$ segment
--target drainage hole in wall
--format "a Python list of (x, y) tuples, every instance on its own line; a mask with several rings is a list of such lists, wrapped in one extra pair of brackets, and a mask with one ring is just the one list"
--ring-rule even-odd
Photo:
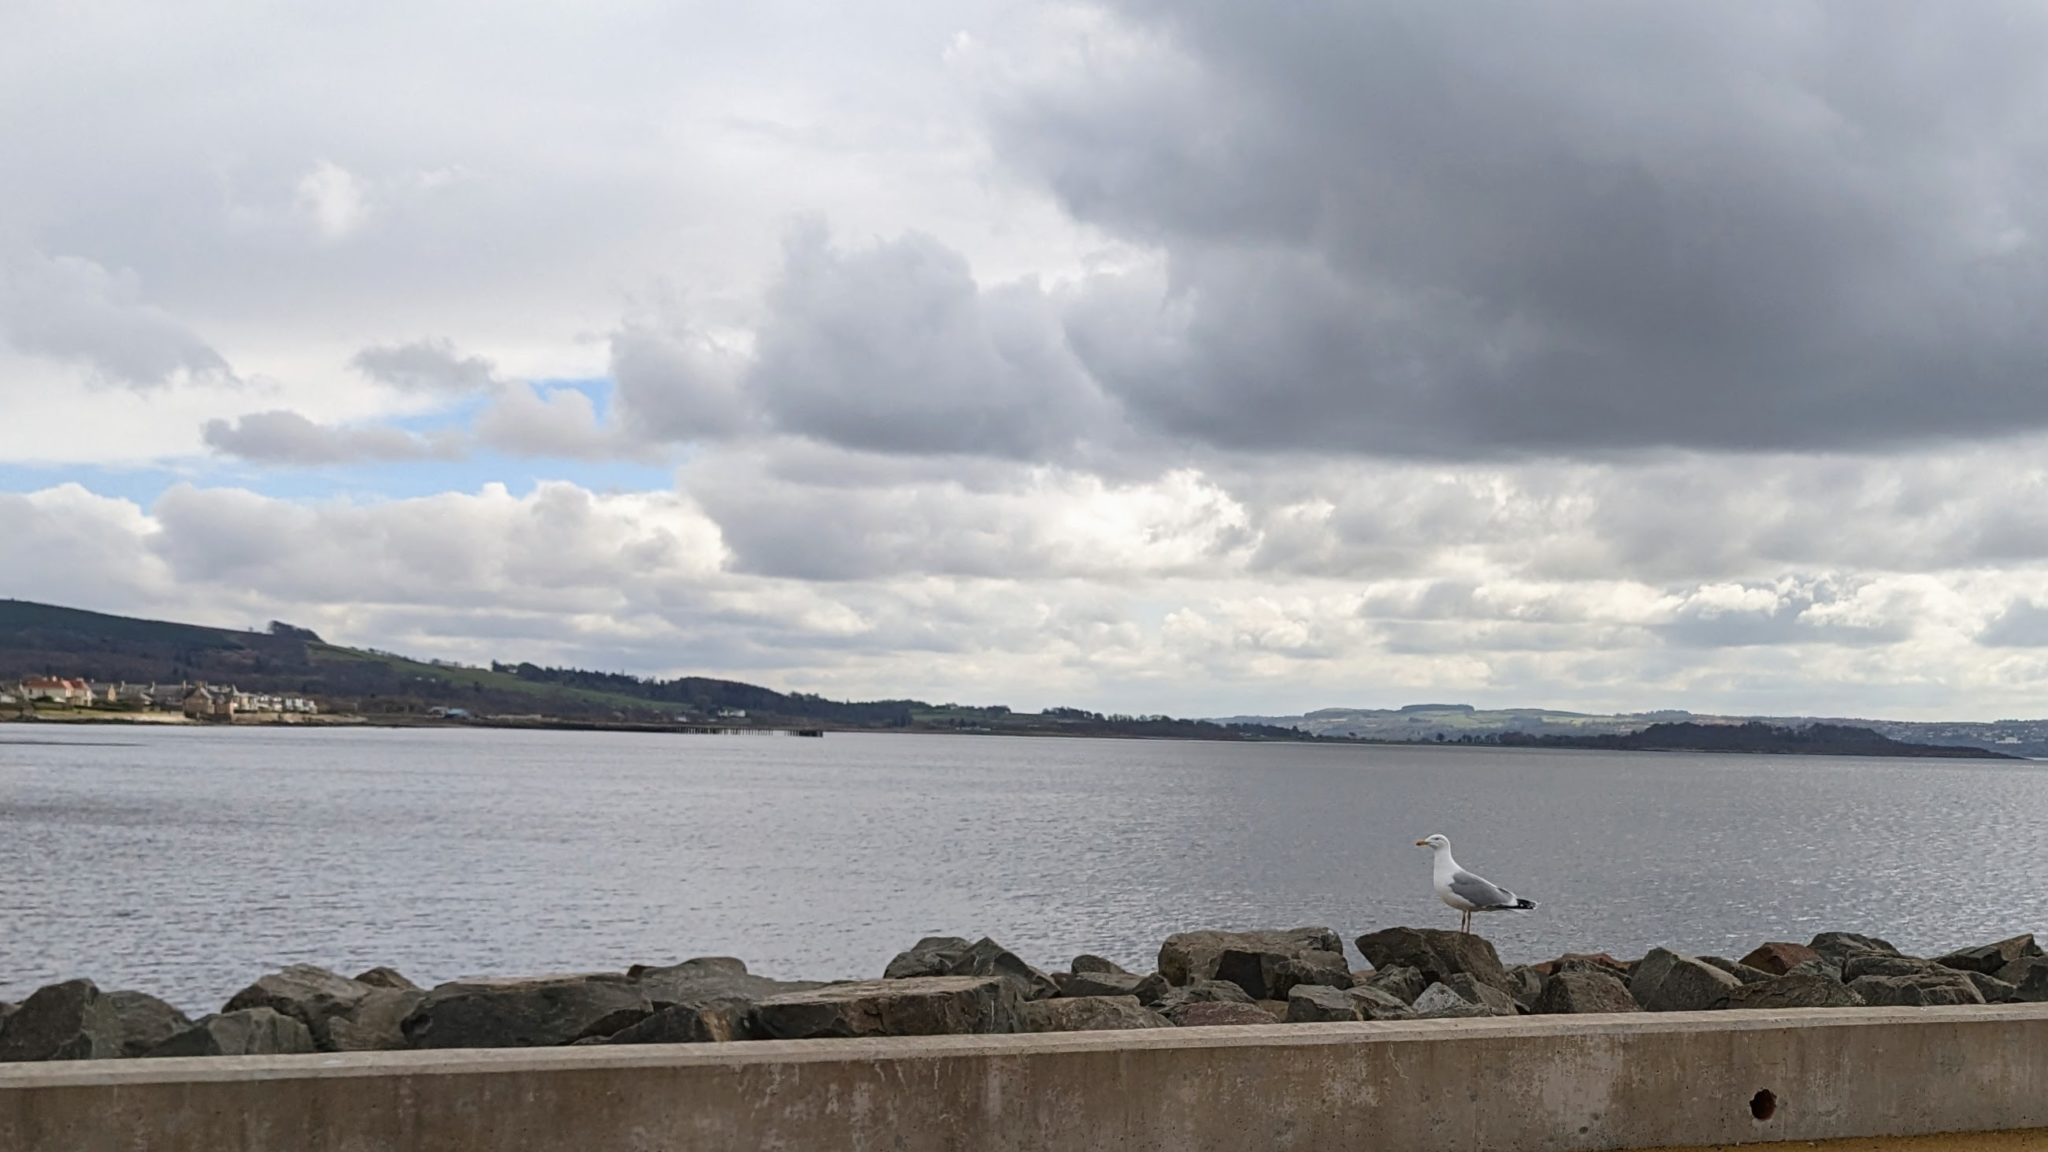
[(1752, 1115), (1757, 1121), (1769, 1121), (1773, 1116), (1777, 1107), (1777, 1098), (1770, 1090), (1760, 1090), (1750, 1099), (1749, 1108)]

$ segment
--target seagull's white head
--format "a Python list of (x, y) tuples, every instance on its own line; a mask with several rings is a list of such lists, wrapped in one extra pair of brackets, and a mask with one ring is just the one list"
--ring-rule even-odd
[(1416, 846), (1430, 847), (1434, 850), (1446, 850), (1450, 848), (1450, 840), (1441, 834), (1434, 834), (1415, 842)]

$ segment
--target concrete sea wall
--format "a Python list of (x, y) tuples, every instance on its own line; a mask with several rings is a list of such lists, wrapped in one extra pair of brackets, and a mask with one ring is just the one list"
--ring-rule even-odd
[(1547, 1152), (1987, 1133), (1898, 1147), (2048, 1147), (2048, 1090), (2048, 1004), (1514, 1017), (1060, 1033), (506, 1050), (417, 1051), (0, 1065), (0, 1148), (12, 1152), (632, 1152), (745, 1149), (875, 1152), (1224, 1152), (1308, 1149)]

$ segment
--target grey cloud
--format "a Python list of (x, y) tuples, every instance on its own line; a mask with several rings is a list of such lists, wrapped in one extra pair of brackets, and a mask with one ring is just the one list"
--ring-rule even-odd
[(752, 426), (758, 418), (741, 392), (741, 378), (748, 362), (742, 355), (687, 327), (632, 323), (621, 328), (611, 339), (611, 365), (621, 426), (642, 440), (685, 442), (723, 439)]
[(1998, 648), (2031, 648), (2048, 647), (2048, 608), (2030, 599), (2018, 599), (2013, 601), (1978, 634), (1977, 641), (1984, 646)]
[(1718, 450), (1871, 445), (1928, 438), (1991, 436), (2048, 425), (2048, 332), (2034, 319), (2048, 303), (2048, 205), (2032, 193), (2048, 175), (2048, 145), (2020, 126), (2041, 103), (2048, 16), (2023, 4), (1995, 4), (1953, 21), (1908, 4), (1817, 3), (1796, 20), (1767, 5), (1309, 3), (1283, 17), (1241, 3), (1128, 0), (1121, 39), (1090, 68), (990, 83), (997, 151), (1014, 169), (1044, 182), (1077, 217), (1166, 253), (1161, 277), (1102, 277), (1068, 314), (1076, 350), (1139, 422), (1211, 443), (1260, 450), (1466, 455), (1679, 445)]
[(275, 410), (246, 414), (232, 422), (221, 418), (207, 421), (202, 432), (204, 442), (215, 452), (260, 464), (302, 467), (373, 461), (398, 461), (460, 458), (466, 450), (458, 438), (446, 435), (424, 436), (401, 429), (381, 426), (342, 427), (319, 424), (294, 411)]
[(181, 375), (229, 380), (235, 378), (226, 359), (165, 310), (142, 301), (139, 282), (131, 272), (109, 270), (93, 261), (69, 256), (50, 258), (32, 254), (0, 266), (0, 341), (23, 352), (84, 365), (97, 382), (141, 388), (162, 386)]
[(590, 397), (578, 389), (562, 387), (541, 391), (520, 383), (504, 387), (476, 418), (475, 435), (481, 445), (514, 455), (597, 460), (633, 455), (637, 447), (623, 440), (616, 428), (601, 421)]
[(375, 346), (362, 349), (349, 361), (352, 367), (374, 381), (409, 391), (462, 393), (485, 390), (498, 383), (493, 362), (477, 355), (462, 355), (449, 340), (419, 340), (405, 344)]

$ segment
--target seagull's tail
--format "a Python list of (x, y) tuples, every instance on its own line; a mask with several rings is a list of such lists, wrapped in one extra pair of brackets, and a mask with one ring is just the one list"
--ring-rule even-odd
[(1537, 902), (1524, 898), (1518, 897), (1515, 902), (1511, 907), (1515, 910), (1535, 910), (1538, 906)]

